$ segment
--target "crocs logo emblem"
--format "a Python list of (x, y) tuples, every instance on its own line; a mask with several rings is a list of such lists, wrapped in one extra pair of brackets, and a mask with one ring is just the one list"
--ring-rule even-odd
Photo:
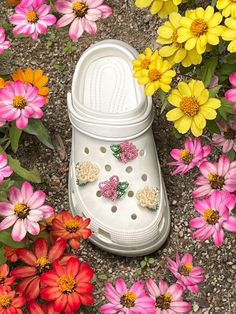
[(113, 156), (124, 163), (126, 163), (131, 160), (134, 160), (138, 155), (138, 151), (139, 151), (135, 145), (132, 142), (124, 141), (119, 144), (114, 144), (110, 145), (110, 147), (113, 153)]

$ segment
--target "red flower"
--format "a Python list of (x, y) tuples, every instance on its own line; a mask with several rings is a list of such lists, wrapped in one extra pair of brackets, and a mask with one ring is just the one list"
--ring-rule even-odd
[(54, 311), (54, 308), (53, 303), (44, 303), (39, 305), (39, 303), (35, 300), (31, 300), (31, 301), (27, 303), (26, 307), (29, 312), (29, 314), (59, 314), (62, 312), (58, 312)]
[(53, 265), (53, 269), (46, 273), (41, 276), (41, 280), (45, 287), (41, 291), (41, 298), (54, 303), (54, 311), (62, 311), (63, 313), (72, 314), (80, 308), (81, 304), (88, 305), (93, 304), (93, 297), (89, 294), (93, 291), (93, 286), (90, 282), (93, 276), (93, 271), (89, 265), (85, 262), (81, 263), (77, 257), (71, 257), (65, 266), (59, 265), (58, 261), (55, 261)]
[(16, 248), (10, 247), (12, 246), (4, 245), (3, 247), (5, 251), (4, 255), (8, 260), (12, 262), (16, 262), (18, 259), (16, 252)]
[(16, 292), (13, 290), (6, 290), (4, 286), (0, 286), (0, 314), (23, 314), (23, 312), (21, 309), (23, 306), (25, 302), (25, 298), (20, 296), (16, 296)]
[(10, 276), (12, 277), (7, 277), (9, 273), (9, 268), (7, 264), (4, 264), (0, 265), (0, 286), (10, 286), (14, 281), (14, 277)]
[(53, 221), (52, 225), (52, 229), (51, 233), (54, 239), (61, 238), (67, 241), (72, 248), (77, 249), (80, 247), (80, 240), (81, 238), (86, 239), (92, 234), (91, 229), (87, 228), (86, 228), (89, 224), (90, 223), (90, 219), (88, 218), (84, 220), (81, 216), (77, 216), (73, 217), (70, 213), (66, 211), (61, 211), (56, 217)]
[(17, 254), (19, 259), (28, 266), (20, 266), (15, 268), (11, 273), (14, 277), (19, 278), (24, 278), (18, 283), (17, 288), (18, 291), (25, 294), (27, 301), (32, 299), (36, 299), (39, 295), (41, 287), (41, 275), (48, 271), (52, 268), (52, 263), (57, 259), (61, 258), (66, 248), (66, 241), (62, 239), (55, 242), (49, 250), (48, 245), (45, 239), (40, 238), (35, 241), (34, 246), (34, 252), (23, 248), (21, 249), (17, 249)]

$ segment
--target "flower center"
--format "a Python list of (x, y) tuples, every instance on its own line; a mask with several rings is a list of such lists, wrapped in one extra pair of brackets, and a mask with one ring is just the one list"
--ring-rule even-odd
[(86, 12), (87, 12), (88, 8), (85, 4), (79, 1), (75, 1), (73, 4), (73, 8), (72, 6), (75, 15), (80, 18), (83, 18), (81, 17), (85, 16)]
[(208, 26), (205, 20), (201, 18), (197, 18), (199, 19), (196, 19), (192, 22), (191, 27), (191, 31), (195, 36), (199, 37), (207, 32), (208, 28)]
[(5, 309), (10, 307), (12, 302), (11, 298), (7, 295), (0, 295), (0, 304), (4, 309), (5, 307)]
[(192, 162), (193, 158), (193, 154), (191, 154), (188, 150), (184, 149), (185, 150), (181, 150), (180, 155), (181, 159), (183, 160), (185, 164), (190, 164)]
[(129, 291), (125, 293), (120, 299), (120, 304), (124, 306), (125, 307), (130, 308), (134, 306), (135, 304), (135, 300), (136, 302), (137, 297), (135, 293), (136, 292)]
[(164, 310), (169, 309), (170, 307), (171, 302), (172, 298), (172, 294), (170, 293), (166, 293), (162, 295), (160, 295), (160, 296), (156, 298), (156, 307), (161, 309)]
[(59, 280), (59, 288), (62, 293), (68, 294), (74, 291), (74, 290), (76, 286), (76, 282), (74, 277), (70, 275), (62, 275)]
[(24, 97), (22, 96), (15, 96), (13, 99), (13, 106), (18, 109), (23, 109), (26, 105), (26, 101)]
[(146, 58), (145, 59), (141, 61), (141, 67), (145, 69), (147, 69), (150, 63), (150, 60)]
[(65, 223), (66, 229), (68, 232), (73, 233), (77, 232), (80, 228), (80, 226), (79, 222), (75, 219), (70, 219)]
[(193, 269), (193, 265), (190, 263), (185, 263), (185, 264), (179, 267), (178, 270), (179, 273), (184, 276), (188, 276), (191, 270)]
[(33, 10), (29, 11), (26, 13), (26, 18), (29, 23), (36, 23), (38, 21), (38, 17), (36, 12)]
[[(223, 131), (224, 133), (224, 137), (225, 139), (234, 140), (236, 138), (236, 134), (235, 130), (226, 127), (226, 129), (225, 127)], [(236, 0), (235, 1), (236, 3)]]
[(210, 183), (212, 189), (215, 189), (222, 190), (222, 189), (224, 185), (224, 181), (225, 181), (223, 176), (219, 176), (219, 175), (214, 173), (210, 173), (208, 176), (208, 179)]
[(151, 70), (150, 69), (148, 75), (151, 81), (156, 81), (160, 79), (161, 78), (161, 74), (158, 70), (154, 69)]
[(30, 210), (27, 206), (26, 204), (22, 203), (17, 203), (14, 208), (14, 210), (18, 217), (19, 218), (23, 219), (26, 218)]
[(193, 96), (189, 97), (184, 97), (180, 103), (180, 108), (187, 116), (194, 117), (198, 112), (200, 107), (198, 102), (196, 98)]
[(205, 220), (206, 220), (208, 224), (213, 225), (214, 225), (218, 222), (219, 218), (219, 212), (217, 211), (212, 210), (214, 209), (209, 208), (205, 210), (204, 209), (203, 216)]
[(50, 270), (51, 266), (51, 263), (47, 257), (41, 257), (37, 259), (37, 263), (36, 268), (37, 268), (37, 272), (39, 275)]

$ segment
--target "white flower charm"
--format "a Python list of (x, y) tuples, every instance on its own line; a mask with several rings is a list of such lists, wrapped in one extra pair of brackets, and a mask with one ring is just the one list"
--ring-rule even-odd
[(85, 161), (87, 162), (78, 163), (76, 166), (76, 173), (77, 183), (80, 187), (81, 186), (85, 185), (90, 182), (94, 182), (97, 178), (100, 171), (98, 166), (89, 161)]
[(156, 211), (158, 207), (159, 201), (159, 191), (155, 188), (147, 186), (137, 192), (136, 195), (137, 200), (139, 205), (143, 207), (145, 207), (153, 211)]

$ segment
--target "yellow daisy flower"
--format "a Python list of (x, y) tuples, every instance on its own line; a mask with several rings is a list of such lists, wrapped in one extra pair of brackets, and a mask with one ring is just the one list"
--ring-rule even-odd
[(146, 85), (145, 90), (146, 95), (151, 96), (156, 91), (160, 88), (165, 92), (169, 91), (171, 87), (170, 86), (172, 79), (176, 74), (175, 70), (171, 70), (171, 65), (167, 60), (163, 60), (161, 56), (158, 55), (152, 63), (150, 63), (149, 68), (145, 70), (142, 70), (141, 75), (138, 80), (138, 84)]
[(135, 3), (135, 5), (139, 8), (145, 8), (151, 6), (150, 10), (151, 14), (158, 14), (161, 18), (165, 17), (169, 14), (173, 12), (178, 12), (178, 5), (184, 2), (188, 2), (185, 0), (136, 0)]
[[(172, 64), (177, 63), (181, 63), (185, 68), (193, 64), (195, 65), (200, 64), (202, 60), (202, 56), (197, 53), (196, 49), (188, 50), (185, 49), (184, 44), (177, 43), (178, 34), (178, 30), (181, 25), (180, 24), (181, 14), (174, 12), (169, 15), (169, 20), (164, 23), (163, 25), (158, 28), (157, 32), (158, 36), (157, 38), (157, 42), (166, 46), (162, 47), (159, 51), (159, 54), (163, 57), (167, 58), (168, 61)], [(171, 44), (167, 46), (166, 44)]]
[(177, 41), (180, 43), (185, 43), (185, 49), (190, 50), (196, 48), (197, 54), (203, 54), (206, 50), (207, 44), (214, 45), (219, 45), (219, 38), (224, 30), (224, 26), (219, 25), (223, 18), (220, 12), (214, 12), (214, 8), (212, 6), (208, 6), (205, 10), (200, 7), (194, 10), (186, 11), (185, 17), (182, 17), (180, 21), (181, 26), (178, 31), (178, 37)]
[(0, 88), (4, 88), (5, 84), (5, 80), (4, 79), (0, 77)]
[(216, 109), (220, 107), (221, 103), (219, 99), (213, 98), (209, 98), (209, 91), (205, 87), (203, 81), (192, 80), (188, 83), (184, 82), (180, 82), (178, 85), (178, 89), (173, 89), (170, 94), (168, 98), (169, 103), (176, 107), (176, 108), (169, 111), (166, 115), (168, 121), (174, 121), (174, 126), (178, 131), (179, 133), (184, 134), (188, 132), (190, 128), (192, 133), (196, 137), (201, 136), (204, 129), (206, 125), (206, 120), (214, 120), (217, 114)]
[(221, 12), (224, 17), (227, 17), (231, 15), (235, 15), (236, 7), (236, 1), (234, 0), (218, 0), (216, 6), (218, 10), (222, 10), (222, 12)]
[(151, 62), (153, 62), (158, 55), (158, 51), (154, 51), (153, 53), (151, 48), (146, 48), (144, 53), (139, 54), (139, 59), (136, 59), (132, 61), (133, 65), (134, 76), (135, 78), (139, 78), (141, 75), (142, 70), (148, 69)]
[(34, 70), (31, 68), (27, 68), (24, 72), (22, 69), (18, 69), (16, 72), (11, 75), (14, 81), (19, 80), (26, 83), (29, 83), (39, 88), (39, 90), (38, 94), (46, 97), (48, 103), (48, 97), (49, 89), (46, 85), (48, 81), (48, 77), (45, 75), (43, 75), (43, 71), (40, 69)]
[(227, 27), (223, 33), (222, 36), (223, 40), (228, 41), (230, 41), (229, 46), (228, 44), (227, 50), (232, 53), (235, 52), (236, 52), (236, 18), (228, 18), (225, 20), (225, 24)]

